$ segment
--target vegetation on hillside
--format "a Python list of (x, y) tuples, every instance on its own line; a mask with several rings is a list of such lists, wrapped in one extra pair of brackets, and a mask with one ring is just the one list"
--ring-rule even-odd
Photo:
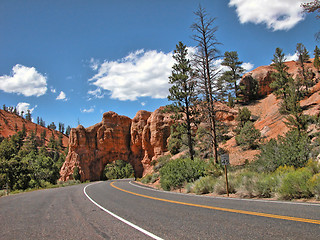
[(51, 184), (56, 184), (60, 176), (59, 172), (62, 165), (65, 160), (66, 152), (62, 145), (61, 139), (55, 139), (53, 135), (50, 139), (48, 147), (44, 145), (44, 141), (37, 141), (35, 134), (32, 130), (27, 136), (26, 130), (22, 130), (9, 138), (2, 139), (0, 143), (0, 188), (11, 190), (24, 190), (30, 188), (40, 188), (45, 187)]

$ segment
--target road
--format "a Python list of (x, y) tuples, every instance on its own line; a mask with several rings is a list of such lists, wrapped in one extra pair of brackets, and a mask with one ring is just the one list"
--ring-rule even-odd
[(291, 239), (320, 239), (320, 205), (312, 204), (299, 204), (284, 202), (277, 202), (206, 197), (170, 193), (148, 189), (128, 180), (127, 181), (99, 182), (13, 195), (0, 198), (0, 239), (153, 239)]

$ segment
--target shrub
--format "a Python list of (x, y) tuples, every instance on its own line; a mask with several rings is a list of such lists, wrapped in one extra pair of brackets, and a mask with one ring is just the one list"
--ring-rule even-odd
[(309, 187), (313, 195), (315, 195), (316, 199), (319, 200), (320, 200), (320, 173), (319, 173), (315, 175), (308, 181), (308, 183)]
[(254, 196), (255, 186), (258, 178), (256, 173), (252, 172), (244, 172), (240, 174), (238, 178), (236, 192), (241, 194), (244, 197), (252, 197)]
[(296, 130), (292, 130), (285, 135), (285, 137), (279, 137), (277, 141), (273, 139), (263, 146), (261, 146), (261, 152), (258, 156), (258, 159), (253, 165), (257, 171), (262, 172), (272, 172), (276, 170), (280, 166), (286, 166), (284, 165), (292, 166), (296, 168), (300, 168), (305, 166), (309, 158), (311, 150), (310, 140), (307, 135), (308, 134), (300, 133)]
[(205, 194), (213, 192), (216, 179), (211, 176), (204, 176), (206, 177), (202, 177), (194, 182), (193, 188), (193, 192), (197, 194)]
[(126, 162), (122, 160), (117, 160), (114, 162), (106, 165), (106, 166), (104, 170), (104, 176), (105, 176), (107, 180), (116, 179), (120, 179), (132, 177), (134, 176), (134, 172), (133, 168), (131, 164)]
[(239, 112), (237, 117), (236, 120), (239, 121), (238, 128), (243, 128), (246, 122), (248, 122), (250, 120), (251, 114), (250, 110), (246, 107), (241, 108), (243, 109), (239, 109)]
[(154, 170), (155, 172), (159, 172), (159, 171), (166, 163), (170, 161), (170, 155), (166, 155), (159, 157), (157, 162), (155, 163), (154, 164)]
[(254, 148), (256, 145), (256, 140), (260, 138), (261, 134), (260, 131), (255, 128), (252, 122), (249, 121), (245, 123), (243, 127), (240, 131), (239, 135), (237, 135), (235, 139), (237, 144), (243, 146), (243, 148), (247, 149)]
[(312, 196), (312, 194), (308, 186), (308, 180), (312, 177), (312, 173), (307, 169), (305, 168), (301, 168), (294, 171), (291, 171), (286, 174), (283, 178), (281, 182), (279, 187), (278, 192), (279, 193), (281, 198), (287, 200), (297, 198), (308, 198)]
[(145, 184), (152, 183), (156, 182), (157, 181), (159, 177), (159, 173), (155, 173), (153, 174), (149, 174), (142, 178), (141, 181), (141, 182)]
[(73, 174), (72, 175), (74, 180), (80, 180), (81, 178), (80, 171), (79, 173), (79, 169), (76, 165), (73, 170)]
[(255, 185), (255, 190), (256, 194), (258, 197), (269, 198), (273, 196), (279, 183), (279, 181), (278, 177), (274, 174), (261, 174), (263, 175), (259, 175)]
[[(215, 193), (220, 195), (225, 194), (227, 193), (226, 189), (226, 185), (225, 176), (222, 176), (218, 178), (215, 185), (214, 186), (214, 191)], [(236, 181), (237, 183), (235, 176), (231, 174), (229, 174), (228, 181), (228, 187), (229, 193), (236, 193)]]
[(161, 187), (165, 190), (177, 189), (181, 189), (185, 183), (192, 182), (198, 179), (205, 174), (206, 163), (198, 159), (192, 160), (188, 158), (183, 158), (185, 159), (180, 159), (172, 160), (165, 164), (160, 170), (160, 181)]

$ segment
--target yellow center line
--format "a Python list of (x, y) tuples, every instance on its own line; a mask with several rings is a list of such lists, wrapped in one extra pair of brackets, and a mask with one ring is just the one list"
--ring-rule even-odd
[(120, 188), (114, 185), (113, 181), (110, 185), (114, 188), (127, 193), (145, 198), (151, 199), (159, 201), (166, 202), (183, 205), (202, 208), (221, 211), (228, 212), (244, 214), (249, 215), (265, 217), (284, 220), (285, 220), (308, 223), (319, 224), (320, 226), (320, 220), (310, 219), (301, 218), (286, 216), (278, 215), (248, 211), (242, 210), (232, 209), (203, 205), (190, 203), (171, 200), (154, 197), (136, 193)]

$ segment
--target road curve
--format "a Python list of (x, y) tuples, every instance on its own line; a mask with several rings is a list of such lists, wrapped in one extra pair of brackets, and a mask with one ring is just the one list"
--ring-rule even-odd
[(91, 184), (39, 191), (0, 198), (0, 239), (148, 239), (152, 238), (105, 212), (102, 208), (113, 213), (129, 222), (162, 239), (320, 239), (320, 205), (310, 204), (294, 204), (281, 202), (256, 201), (194, 196), (157, 191), (143, 187), (129, 181), (116, 181), (114, 182), (99, 182)]
[(88, 195), (102, 206), (133, 223), (158, 236), (164, 239), (320, 239), (320, 205), (310, 204), (295, 204), (283, 202), (254, 201), (220, 198), (211, 198), (169, 193), (148, 189), (127, 181), (118, 181), (113, 183), (107, 182), (98, 183), (87, 188)]

